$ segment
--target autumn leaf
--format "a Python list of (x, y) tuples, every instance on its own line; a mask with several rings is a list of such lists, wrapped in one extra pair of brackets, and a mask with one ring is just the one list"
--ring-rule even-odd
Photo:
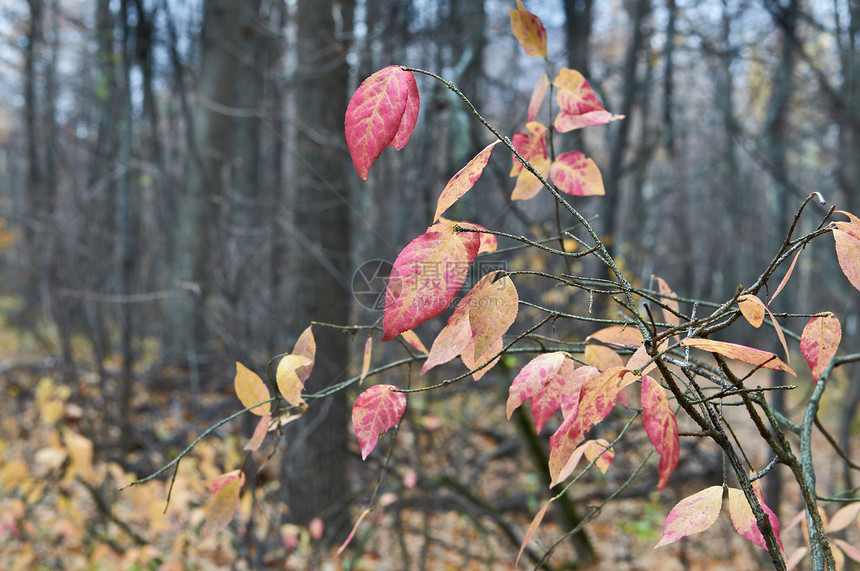
[(267, 413), (260, 418), (252, 436), (248, 443), (242, 448), (247, 451), (255, 451), (259, 449), (268, 431), (272, 418), (271, 414)]
[(677, 327), (680, 323), (680, 319), (678, 315), (680, 308), (678, 301), (674, 298), (678, 297), (668, 285), (666, 281), (659, 277), (654, 276), (655, 281), (657, 282), (660, 293), (663, 297), (662, 302), (670, 309), (662, 308), (662, 312), (665, 322), (671, 327)]
[(760, 299), (754, 295), (743, 295), (738, 298), (738, 305), (744, 318), (755, 328), (759, 328), (763, 322), (766, 307)]
[(516, 318), (518, 307), (518, 296), (512, 280), (507, 276), (497, 279), (502, 271), (494, 271), (485, 275), (459, 303), (450, 317), (446, 326), (439, 334), (433, 344), (427, 359), (422, 369), (422, 375), (434, 367), (462, 354), (471, 343), (472, 360), (485, 354), (487, 348), (501, 338)]
[(519, 561), (526, 547), (531, 540), (543, 519), (549, 506), (555, 498), (552, 498), (544, 504), (534, 517), (529, 526), (521, 544), (515, 563), (514, 567), (517, 567)]
[(587, 364), (596, 368), (601, 371), (612, 367), (623, 366), (622, 358), (613, 350), (607, 347), (592, 344), (588, 344), (584, 350), (583, 361)]
[(545, 28), (541, 21), (537, 16), (530, 12), (526, 11), (524, 6), (521, 0), (517, 0), (517, 9), (510, 9), (511, 28), (514, 35), (524, 49), (527, 55), (533, 57), (546, 57), (547, 53), (547, 37)]
[(361, 523), (366, 516), (372, 511), (369, 507), (362, 511), (351, 531), (346, 538), (337, 551), (336, 555), (340, 556), (347, 547), (351, 542)]
[[(249, 407), (267, 400), (271, 398), (270, 392), (260, 377), (237, 361), (236, 366), (236, 373), (234, 381), (234, 389), (239, 399), (244, 407)], [(271, 403), (267, 402), (250, 410), (252, 414), (263, 416), (271, 413)]]
[(570, 151), (560, 154), (551, 165), (549, 171), (550, 179), (557, 189), (567, 194), (575, 196), (592, 196), (605, 194), (601, 173), (592, 159), (588, 158), (582, 153), (578, 151)]
[(648, 375), (642, 377), (641, 399), (643, 410), (643, 423), (649, 438), (660, 456), (658, 485), (657, 489), (662, 490), (678, 463), (680, 450), (678, 427), (675, 415), (671, 408), (663, 387)]
[(434, 221), (438, 220), (441, 214), (471, 189), (480, 177), (487, 163), (494, 147), (501, 141), (497, 140), (486, 147), (450, 179), (437, 200), (437, 205), (434, 217)]
[(595, 340), (607, 344), (627, 347), (631, 346), (635, 347), (642, 344), (642, 333), (634, 326), (623, 326), (617, 325), (604, 328), (586, 337), (586, 341)]
[(830, 519), (827, 528), (827, 533), (834, 533), (843, 530), (853, 523), (859, 523), (858, 518), (860, 515), (860, 502), (855, 502), (847, 505), (836, 511)]
[[(411, 242), (400, 252), (393, 265), (386, 290), (382, 341), (387, 341), (442, 313), (450, 304), (465, 281), (469, 264), (476, 254), (480, 240), (472, 233), (455, 233), (452, 228), (447, 230), (437, 224)], [(474, 254), (468, 252), (463, 239), (475, 241)]]
[(623, 118), (623, 116), (614, 115), (605, 110), (587, 81), (580, 73), (574, 70), (563, 68), (559, 72), (554, 82), (556, 89), (556, 98), (560, 108), (554, 123), (556, 130), (561, 133), (589, 126), (598, 125)]
[[(536, 196), (544, 186), (540, 179), (528, 170), (524, 169), (519, 173), (513, 192), (512, 190), (511, 200), (528, 200)], [(546, 157), (535, 157), (530, 162), (532, 166), (545, 181), (550, 171), (550, 160)]]
[[(739, 534), (763, 549), (767, 549), (766, 543), (757, 523), (751, 507), (742, 490), (735, 488), (728, 488), (728, 496), (730, 515), (733, 526)], [(782, 543), (779, 537), (779, 524), (775, 514), (763, 501), (759, 496), (759, 503), (771, 522), (777, 541), (782, 549)]]
[[(539, 355), (527, 363), (520, 371), (514, 379), (509, 389), (509, 395), (506, 405), (506, 415), (509, 420), (515, 409), (522, 405), (526, 400), (531, 400), (531, 409), (535, 424), (536, 432), (540, 433), (546, 421), (561, 407), (563, 394), (567, 391), (567, 381), (572, 377), (575, 365), (573, 361), (567, 358), (563, 352), (553, 352)], [(576, 390), (578, 395), (578, 390), (570, 386), (570, 391)]]
[[(486, 347), (483, 354), (476, 354), (474, 338), (463, 350), (460, 355), (462, 361), (468, 370), (472, 370), (472, 377), (474, 381), (478, 381), (491, 369), (497, 364), (500, 358), (499, 354), (503, 347), (503, 339), (500, 337), (490, 345)], [(495, 357), (488, 364), (486, 363), (491, 357)]]
[(396, 387), (389, 385), (375, 385), (362, 392), (355, 401), (352, 411), (352, 419), (364, 461), (377, 444), (378, 438), (399, 422), (406, 410), (406, 396), (400, 392), (396, 392)]
[(428, 351), (417, 335), (414, 331), (410, 330), (408, 331), (404, 331), (401, 335), (404, 340), (405, 341), (414, 348), (425, 355), (428, 354)]
[(531, 96), (527, 114), (527, 121), (533, 121), (537, 115), (544, 99), (546, 91), (549, 86), (549, 80), (546, 74), (542, 74), (535, 85)]
[(677, 541), (683, 537), (702, 532), (711, 527), (719, 515), (722, 506), (723, 486), (712, 486), (683, 499), (675, 505), (668, 515), (664, 525), (664, 530), (661, 540), (655, 545), (655, 549)]
[(304, 400), (301, 396), (304, 384), (296, 372), (298, 368), (309, 365), (309, 359), (304, 356), (291, 354), (282, 357), (278, 365), (276, 373), (276, 381), (279, 391), (284, 398), (290, 405), (298, 407), (306, 404)]
[(412, 73), (405, 70), (398, 66), (389, 66), (376, 72), (363, 81), (352, 97), (348, 105), (345, 118), (345, 131), (348, 147), (355, 167), (363, 180), (367, 179), (369, 168), (387, 146), (394, 146), (398, 151), (406, 144), (416, 124), (419, 106), (419, 96), (415, 79)]
[(239, 503), (241, 489), (244, 484), (245, 476), (241, 470), (236, 470), (203, 482), (208, 489), (214, 498), (208, 506), (206, 520), (201, 531), (201, 543), (222, 530), (228, 525)]
[[(534, 163), (536, 160), (547, 159), (548, 164), (546, 141), (546, 127), (540, 122), (531, 121), (526, 124), (528, 133), (520, 132), (516, 132), (512, 139), (513, 146), (526, 162)], [(523, 163), (512, 152), (512, 168), (509, 174), (510, 177), (519, 176), (524, 169)]]
[(579, 447), (583, 449), (586, 459), (590, 462), (594, 462), (595, 468), (596, 466), (604, 475), (613, 462), (615, 455), (613, 449), (606, 439), (587, 440)]
[(789, 279), (792, 274), (797, 262), (799, 257), (803, 250), (801, 248), (795, 255), (786, 273), (781, 281), (778, 285), (767, 304), (770, 305), (783, 289), (787, 284)]
[(833, 233), (838, 262), (843, 273), (856, 289), (860, 290), (860, 219), (846, 211), (838, 211), (849, 217), (850, 222), (833, 222)]
[[(476, 254), (489, 253), (494, 253), (498, 246), (498, 240), (496, 236), (488, 233), (481, 232), (473, 234), (479, 237), (479, 246)], [(487, 230), (484, 226), (474, 223), (463, 221), (458, 222), (448, 221), (453, 225), (459, 226), (462, 229), (483, 230)], [(439, 221), (446, 221), (446, 219), (440, 217)], [(466, 233), (461, 231), (461, 236)]]
[(586, 432), (594, 425), (600, 422), (609, 414), (617, 399), (618, 393), (631, 381), (625, 380), (625, 376), (629, 371), (622, 367), (614, 367), (605, 371), (582, 385), (577, 412), (571, 416), (567, 417), (550, 439), (550, 449), (549, 468), (552, 479), (551, 487), (560, 482), (559, 475), (575, 449), (582, 441)]
[(817, 384), (819, 377), (825, 370), (836, 353), (841, 340), (842, 332), (840, 322), (833, 314), (829, 312), (825, 315), (811, 318), (803, 330), (800, 342), (800, 349), (812, 372), (813, 382)]
[(312, 326), (308, 326), (302, 333), (297, 340), (293, 350), (291, 354), (306, 357), (309, 361), (307, 364), (297, 367), (295, 371), (301, 382), (304, 384), (312, 372), (315, 361), (315, 357), (316, 345), (312, 330)]
[(701, 349), (707, 351), (720, 354), (729, 358), (739, 360), (760, 367), (776, 370), (782, 370), (796, 377), (796, 373), (787, 365), (772, 353), (732, 343), (716, 341), (708, 339), (694, 338), (688, 338), (681, 341), (682, 345)]
[(365, 343), (363, 355), (363, 360), (361, 372), (359, 380), (359, 386), (361, 386), (368, 372), (370, 363), (372, 348), (372, 337), (369, 335)]

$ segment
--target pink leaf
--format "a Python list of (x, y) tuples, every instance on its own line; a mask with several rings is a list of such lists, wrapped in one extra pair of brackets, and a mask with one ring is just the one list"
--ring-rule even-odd
[(594, 462), (594, 464), (601, 472), (605, 474), (612, 463), (615, 456), (613, 449), (605, 439), (599, 439), (595, 440), (588, 440), (580, 446), (584, 451), (584, 455), (589, 462)]
[(390, 66), (378, 71), (363, 81), (350, 100), (345, 117), (345, 130), (347, 142), (354, 165), (362, 179), (367, 180), (369, 167), (389, 144), (399, 150), (405, 145), (414, 129), (417, 119), (419, 104), (419, 96), (415, 79), (412, 73), (404, 70), (398, 66)]
[[(537, 159), (547, 159), (546, 134), (546, 127), (539, 122), (530, 121), (526, 126), (528, 133), (519, 132), (515, 133), (512, 139), (513, 146), (522, 157), (528, 162), (533, 162)], [(524, 169), (522, 162), (512, 152), (512, 168), (509, 174), (510, 177), (518, 176)]]
[(664, 388), (647, 375), (642, 377), (641, 399), (643, 410), (643, 422), (649, 438), (660, 455), (658, 490), (662, 490), (678, 463), (680, 449), (678, 427), (675, 415), (670, 406)]
[(843, 540), (838, 538), (831, 539), (834, 544), (841, 548), (844, 554), (851, 559), (856, 562), (860, 563), (860, 550), (853, 545)]
[(578, 151), (570, 151), (560, 154), (550, 167), (549, 176), (558, 190), (574, 196), (592, 196), (605, 194), (601, 173), (592, 159), (588, 158), (582, 153)]
[(336, 553), (339, 557), (351, 542), (354, 536), (357, 531), (359, 526), (365, 517), (371, 512), (371, 508), (366, 508), (360, 515), (353, 527), (351, 531), (345, 540), (339, 548)]
[(546, 57), (547, 53), (547, 40), (546, 31), (540, 19), (535, 15), (525, 10), (521, 0), (517, 0), (518, 9), (510, 9), (510, 16), (512, 32), (524, 49), (527, 55), (533, 57)]
[(586, 433), (595, 424), (599, 423), (609, 414), (617, 399), (618, 394), (628, 383), (624, 378), (628, 371), (622, 367), (615, 367), (602, 372), (598, 377), (591, 379), (582, 385), (578, 408), (576, 415), (567, 417), (550, 439), (550, 449), (549, 468), (552, 479), (551, 487), (560, 482), (559, 475), (576, 447), (581, 443)]
[(368, 372), (369, 368), (372, 350), (372, 337), (368, 336), (364, 347), (362, 368), (359, 380), (359, 386), (361, 386)]
[(860, 290), (860, 219), (847, 212), (839, 211), (849, 217), (850, 222), (834, 222), (833, 233), (838, 262), (844, 274), (856, 289)]
[[(234, 381), (234, 389), (239, 399), (244, 407), (248, 407), (267, 400), (271, 398), (269, 391), (265, 384), (259, 376), (245, 367), (245, 366), (238, 362), (236, 364), (237, 371)], [(267, 401), (264, 405), (257, 406), (250, 410), (252, 414), (263, 416), (270, 414), (271, 408), (271, 403)]]
[(539, 111), (547, 89), (549, 86), (549, 80), (546, 74), (543, 73), (535, 85), (529, 103), (527, 115), (527, 121), (533, 121)]
[[(728, 488), (728, 495), (731, 520), (733, 525), (740, 535), (764, 549), (768, 549), (765, 540), (757, 524), (756, 520), (749, 503), (742, 490), (735, 488)], [(779, 535), (779, 529), (775, 514), (759, 499), (762, 509), (764, 510), (771, 522), (778, 542), (782, 549), (782, 545)]]
[(375, 385), (362, 392), (355, 401), (352, 412), (352, 420), (361, 449), (363, 461), (376, 446), (379, 437), (399, 422), (406, 410), (406, 396), (400, 392), (395, 392), (396, 387), (389, 385)]
[(574, 70), (562, 68), (554, 82), (557, 92), (556, 98), (561, 110), (555, 118), (555, 128), (562, 133), (589, 126), (598, 125), (623, 118), (623, 116), (613, 115), (605, 110), (587, 81), (580, 73)]
[(721, 509), (723, 490), (722, 486), (712, 486), (683, 499), (673, 507), (666, 519), (662, 538), (654, 549), (677, 541), (683, 537), (702, 532), (712, 526), (719, 515)]
[(531, 539), (534, 535), (543, 519), (549, 506), (555, 498), (552, 498), (545, 503), (537, 513), (530, 524), (522, 542), (515, 562), (515, 568), (517, 566), (521, 556)]
[[(435, 226), (408, 244), (395, 260), (387, 285), (383, 321), (384, 334), (381, 341), (387, 341), (442, 313), (456, 296), (466, 277), (469, 263), (471, 259), (462, 239), (451, 230), (445, 231)], [(479, 242), (475, 239), (475, 255)]]
[(472, 188), (480, 177), (489, 159), (493, 149), (500, 141), (497, 140), (486, 147), (450, 179), (437, 200), (437, 207), (434, 217), (434, 221), (439, 219), (440, 215)]
[(760, 367), (776, 370), (782, 370), (796, 377), (796, 373), (787, 365), (778, 358), (772, 353), (732, 343), (716, 341), (708, 339), (694, 338), (684, 339), (681, 343), (684, 346), (694, 347), (714, 353), (717, 353), (729, 358), (738, 360)]
[(316, 345), (312, 330), (312, 326), (308, 326), (302, 333), (297, 340), (293, 350), (291, 354), (306, 357), (309, 361), (307, 364), (297, 367), (295, 371), (300, 381), (303, 383), (309, 378), (313, 368), (315, 360)]
[(827, 527), (827, 532), (832, 533), (843, 530), (853, 523), (858, 521), (858, 516), (860, 516), (860, 502), (854, 502), (839, 509), (831, 518)]
[[(498, 240), (495, 235), (481, 232), (473, 234), (479, 237), (479, 247), (477, 252), (478, 254), (495, 252), (498, 246)], [(455, 224), (463, 229), (487, 230), (485, 227), (475, 223), (462, 221), (458, 222), (450, 222), (451, 224)], [(440, 217), (439, 221), (446, 221), (446, 219)], [(461, 233), (461, 235), (466, 233)]]
[(825, 316), (811, 318), (802, 332), (800, 343), (800, 350), (812, 371), (813, 381), (816, 385), (820, 376), (824, 372), (837, 351), (841, 340), (842, 332), (840, 322), (833, 314), (828, 312)]
[(566, 358), (564, 352), (555, 352), (538, 355), (523, 367), (514, 379), (510, 387), (506, 407), (507, 418), (510, 419), (513, 411), (527, 400), (531, 399), (531, 408), (534, 419), (536, 430), (539, 434), (545, 423), (561, 406), (561, 397), (566, 385), (566, 381), (574, 371), (574, 362)]
[(272, 419), (271, 414), (266, 414), (260, 418), (260, 419), (249, 442), (242, 448), (247, 451), (255, 451), (259, 449), (266, 435)]
[(417, 335), (411, 330), (407, 331), (404, 331), (401, 335), (406, 342), (414, 348), (425, 355), (428, 354), (428, 351)]
[(501, 338), (516, 318), (518, 306), (518, 296), (513, 283), (508, 276), (496, 280), (501, 271), (493, 271), (484, 276), (460, 302), (449, 319), (448, 324), (439, 334), (434, 342), (427, 360), (422, 368), (422, 374), (439, 364), (445, 363), (462, 353), (469, 344), (473, 343), (471, 359), (483, 356), (489, 346)]

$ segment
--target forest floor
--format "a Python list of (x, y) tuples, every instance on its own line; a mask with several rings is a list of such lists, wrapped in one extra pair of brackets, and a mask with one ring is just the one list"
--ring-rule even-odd
[[(280, 524), (288, 507), (278, 502), (278, 444), (267, 444), (250, 459), (257, 477), (245, 484), (240, 505), (227, 530), (201, 542), (200, 531), (211, 503), (203, 481), (247, 464), (243, 448), (254, 426), (242, 420), (224, 426), (202, 442), (171, 472), (120, 492), (119, 488), (165, 464), (208, 426), (239, 409), (239, 401), (232, 393), (232, 374), (214, 372), (201, 381), (206, 390), (195, 400), (182, 371), (167, 369), (137, 371), (133, 405), (134, 446), (127, 455), (117, 454), (120, 437), (118, 410), (119, 362), (106, 363), (108, 378), (102, 379), (93, 371), (78, 369), (66, 383), (41, 346), (25, 334), (0, 326), (0, 389), (8, 397), (0, 400), (0, 566), (4, 569), (451, 569), (513, 569), (519, 545), (534, 515), (551, 496), (513, 423), (504, 418), (505, 383), (488, 375), (479, 383), (458, 384), (449, 391), (411, 400), (386, 471), (383, 464), (393, 436), (386, 436), (367, 462), (361, 462), (357, 442), (352, 451), (355, 492), (349, 509), (354, 523), (367, 507), (381, 474), (385, 473), (374, 510), (360, 524), (352, 541), (342, 555), (314, 540), (309, 529)], [(594, 470), (567, 492), (579, 515), (595, 514), (584, 530), (598, 558), (588, 569), (639, 570), (751, 570), (772, 568), (766, 553), (734, 532), (725, 507), (716, 524), (706, 532), (655, 550), (667, 512), (680, 498), (722, 481), (722, 463), (714, 447), (700, 439), (684, 439), (680, 466), (663, 492), (656, 492), (656, 458), (652, 459), (632, 485), (602, 509), (595, 507), (624, 482), (651, 448), (641, 428), (616, 447), (616, 459), (605, 475)], [(519, 565), (531, 569), (538, 557), (570, 528), (561, 511), (550, 509)], [(820, 493), (835, 493), (841, 480), (841, 463), (823, 439), (815, 446)], [(769, 461), (763, 449), (746, 445), (757, 437), (738, 409), (724, 410), (755, 467), (763, 467)], [(547, 569), (573, 569), (577, 559), (570, 539), (553, 551)], [(785, 530), (801, 503), (787, 480), (779, 513)], [(629, 415), (620, 407), (597, 432), (611, 439)], [(804, 545), (802, 525), (782, 534), (787, 555)], [(824, 404), (824, 419), (838, 404), (839, 383)], [(855, 524), (841, 537), (858, 546), (859, 531)], [(823, 510), (830, 516), (837, 508), (828, 505)], [(681, 430), (693, 430), (682, 421)]]

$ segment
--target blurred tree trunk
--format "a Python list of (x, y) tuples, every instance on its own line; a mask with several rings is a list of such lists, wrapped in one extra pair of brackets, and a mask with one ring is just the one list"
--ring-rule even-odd
[[(296, 335), (313, 320), (345, 324), (350, 315), (350, 191), (348, 173), (351, 165), (343, 140), (343, 118), (346, 107), (349, 73), (346, 57), (352, 35), (354, 2), (350, 0), (300, 0), (298, 5), (297, 70), (295, 93), (297, 132), (295, 165), (294, 228), (296, 239), (291, 244), (295, 267), (294, 326)], [(349, 526), (345, 495), (349, 492), (347, 457), (347, 435), (349, 412), (345, 392), (341, 391), (323, 400), (312, 401), (303, 421), (291, 431), (283, 464), (287, 502), (293, 520), (306, 525), (313, 517), (323, 517), (330, 538), (344, 536)], [(344, 378), (347, 371), (349, 347), (345, 333), (321, 327), (314, 327), (317, 348), (315, 368), (306, 386), (307, 392), (315, 392)]]
[(229, 0), (204, 0), (200, 45), (201, 59), (197, 83), (197, 98), (188, 120), (191, 131), (188, 174), (177, 200), (175, 230), (172, 242), (172, 286), (177, 290), (170, 300), (167, 350), (170, 355), (187, 359), (192, 371), (192, 393), (199, 392), (199, 381), (194, 370), (198, 357), (210, 350), (206, 319), (207, 303), (212, 289), (211, 270), (213, 243), (219, 218), (215, 206), (219, 198), (224, 196), (224, 178), (229, 164), (232, 135), (230, 117), (222, 111), (234, 105), (235, 82), (238, 63), (235, 50), (238, 43), (240, 3)]

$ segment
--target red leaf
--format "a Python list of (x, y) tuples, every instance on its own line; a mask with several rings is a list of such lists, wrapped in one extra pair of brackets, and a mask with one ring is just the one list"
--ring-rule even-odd
[(395, 392), (396, 387), (389, 385), (375, 385), (362, 392), (355, 401), (352, 412), (352, 420), (361, 449), (363, 461), (376, 446), (379, 437), (399, 422), (406, 410), (406, 396), (400, 392)]
[[(234, 389), (239, 399), (244, 407), (248, 407), (267, 400), (271, 398), (270, 392), (260, 377), (237, 361), (236, 366), (237, 370), (234, 382)], [(271, 403), (267, 402), (250, 410), (252, 414), (263, 416), (271, 413)]]
[(214, 497), (207, 509), (206, 520), (201, 531), (201, 543), (222, 530), (228, 525), (235, 511), (239, 504), (240, 492), (245, 480), (245, 474), (239, 470), (234, 471), (204, 482)]
[(605, 110), (587, 81), (580, 73), (574, 70), (562, 68), (554, 82), (557, 92), (556, 98), (561, 110), (555, 118), (555, 129), (562, 133), (589, 126), (598, 125), (623, 118), (623, 116), (613, 115)]
[(528, 108), (527, 121), (532, 121), (536, 117), (541, 106), (547, 89), (549, 86), (549, 80), (546, 74), (542, 74), (534, 87)]
[(782, 370), (796, 377), (796, 373), (787, 365), (778, 358), (772, 353), (736, 344), (705, 339), (695, 338), (687, 338), (680, 343), (684, 346), (688, 346), (719, 354), (729, 358), (739, 360), (756, 366), (776, 370)]
[(525, 10), (521, 0), (517, 0), (518, 9), (510, 9), (510, 16), (512, 32), (524, 49), (527, 55), (533, 57), (546, 57), (547, 53), (547, 40), (546, 31), (540, 19), (535, 15)]
[(685, 498), (675, 505), (668, 515), (664, 525), (664, 534), (659, 542), (654, 549), (677, 541), (683, 537), (702, 532), (710, 527), (716, 520), (721, 509), (723, 491), (722, 486), (712, 486)]
[[(515, 133), (512, 139), (512, 143), (519, 154), (528, 162), (533, 162), (537, 159), (547, 159), (546, 134), (546, 128), (542, 123), (533, 121), (526, 124), (528, 133), (519, 132)], [(512, 168), (509, 174), (510, 177), (518, 176), (525, 168), (518, 158), (512, 152)]]
[(486, 147), (450, 179), (437, 200), (437, 207), (434, 217), (434, 221), (439, 219), (440, 215), (472, 188), (480, 177), (489, 159), (493, 149), (500, 141), (497, 140)]
[(472, 343), (470, 359), (481, 358), (490, 346), (500, 339), (516, 318), (518, 306), (518, 296), (512, 280), (507, 276), (496, 280), (501, 271), (493, 271), (484, 276), (460, 302), (449, 319), (448, 323), (438, 335), (432, 346), (427, 360), (422, 368), (422, 374), (434, 367), (448, 361), (461, 354)]
[(371, 355), (372, 349), (372, 337), (368, 336), (364, 348), (362, 368), (359, 381), (359, 386), (361, 386), (366, 376), (369, 369)]
[(658, 490), (662, 490), (679, 461), (679, 435), (676, 417), (670, 406), (663, 387), (647, 375), (642, 377), (641, 401), (643, 409), (643, 422), (649, 438), (660, 455)]
[(552, 498), (545, 503), (537, 513), (530, 524), (522, 542), (515, 562), (515, 567), (517, 567), (520, 558), (525, 548), (537, 530), (544, 517), (549, 506), (555, 498)]
[(576, 196), (592, 196), (605, 194), (601, 173), (592, 159), (588, 158), (582, 153), (578, 151), (570, 151), (560, 154), (550, 167), (549, 175), (556, 188), (565, 193)]
[(480, 241), (473, 233), (455, 234), (452, 229), (445, 230), (438, 224), (408, 244), (395, 260), (387, 285), (383, 323), (384, 334), (381, 341), (387, 341), (442, 313), (455, 298), (466, 277), (469, 263), (473, 258), (460, 236), (473, 241), (475, 255)]
[(566, 391), (567, 380), (571, 378), (574, 371), (574, 362), (566, 357), (562, 351), (538, 355), (523, 367), (514, 379), (510, 387), (506, 407), (507, 418), (510, 419), (513, 411), (527, 400), (531, 399), (531, 408), (534, 419), (536, 431), (540, 433), (545, 423), (561, 406), (561, 397)]
[[(757, 524), (756, 520), (749, 503), (742, 490), (735, 488), (728, 488), (728, 497), (731, 520), (734, 527), (740, 535), (762, 548), (767, 549), (764, 538)], [(770, 520), (779, 544), (782, 549), (782, 543), (779, 537), (779, 526), (777, 518), (770, 508), (765, 505), (761, 498), (758, 498), (761, 506)]]
[(800, 350), (812, 371), (813, 381), (816, 385), (820, 376), (825, 370), (836, 353), (840, 342), (842, 334), (840, 322), (833, 314), (828, 312), (825, 316), (811, 318), (802, 332), (800, 343)]
[(550, 438), (550, 449), (549, 468), (552, 479), (551, 487), (560, 482), (559, 475), (576, 447), (583, 441), (585, 433), (594, 425), (602, 421), (609, 413), (615, 404), (619, 392), (630, 383), (623, 378), (629, 371), (622, 367), (614, 367), (603, 372), (597, 377), (590, 380), (582, 385), (577, 413), (567, 418)]
[(399, 150), (405, 145), (414, 129), (417, 119), (419, 104), (419, 96), (415, 79), (412, 73), (404, 70), (398, 66), (389, 66), (378, 71), (363, 81), (350, 100), (345, 117), (345, 130), (347, 142), (354, 165), (362, 179), (367, 180), (369, 167), (389, 144)]

